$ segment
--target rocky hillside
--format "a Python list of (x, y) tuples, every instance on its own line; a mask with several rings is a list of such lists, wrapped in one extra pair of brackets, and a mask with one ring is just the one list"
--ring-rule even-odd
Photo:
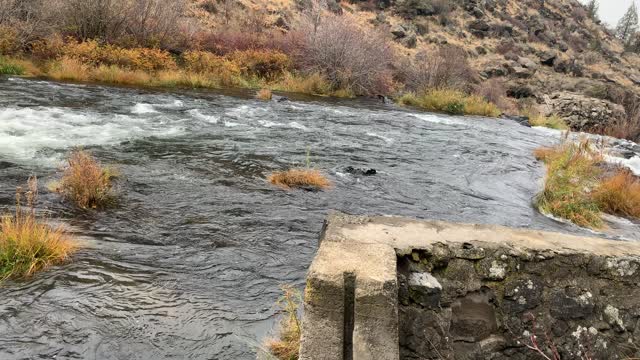
[[(538, 104), (543, 113), (560, 115), (574, 128), (588, 126), (597, 131), (615, 119), (627, 118), (634, 111), (640, 83), (640, 58), (637, 54), (624, 52), (622, 46), (598, 20), (589, 17), (584, 7), (576, 0), (388, 0), (344, 1), (328, 0), (319, 5), (327, 10), (350, 18), (363, 26), (379, 29), (394, 40), (399, 54), (412, 57), (418, 54), (429, 54), (444, 46), (453, 46), (464, 49), (480, 83), (493, 78), (494, 83), (503, 83), (510, 97), (520, 102), (527, 101)], [(311, 13), (319, 4), (311, 0), (194, 0), (191, 5), (191, 15), (206, 26), (219, 29), (241, 24), (274, 28), (283, 32), (294, 31), (301, 18)]]

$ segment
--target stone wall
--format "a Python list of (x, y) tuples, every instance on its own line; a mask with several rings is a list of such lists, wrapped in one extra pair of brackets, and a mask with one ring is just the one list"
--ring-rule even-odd
[(429, 251), (419, 250), (398, 258), (400, 359), (541, 359), (540, 355), (528, 347), (534, 345), (531, 336), (537, 336), (538, 346), (550, 356), (554, 345), (562, 359), (580, 359), (582, 355), (592, 359), (625, 359), (639, 355), (640, 350), (632, 345), (640, 343), (640, 264), (637, 258), (624, 258), (582, 254), (557, 254), (547, 251), (514, 252), (507, 248), (492, 248), (469, 244), (451, 247), (443, 244), (437, 244)]
[(306, 287), (300, 359), (307, 359), (539, 359), (544, 358), (531, 347), (537, 346), (551, 359), (556, 348), (560, 359), (626, 359), (640, 356), (640, 243), (607, 240), (493, 226), (456, 224), (389, 217), (364, 217), (334, 213), (327, 221), (318, 252), (309, 271)]

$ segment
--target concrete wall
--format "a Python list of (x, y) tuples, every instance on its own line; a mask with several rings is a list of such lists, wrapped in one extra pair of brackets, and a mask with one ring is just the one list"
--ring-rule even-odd
[(305, 295), (301, 359), (543, 359), (532, 347), (538, 346), (552, 360), (554, 348), (561, 359), (626, 359), (640, 356), (640, 243), (613, 241), (491, 226), (469, 225), (386, 217), (360, 217), (334, 213), (327, 221), (318, 252), (309, 271)]

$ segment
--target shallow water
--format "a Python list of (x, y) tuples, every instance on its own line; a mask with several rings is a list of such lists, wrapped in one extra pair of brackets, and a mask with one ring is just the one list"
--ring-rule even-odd
[[(534, 148), (558, 142), (559, 132), (524, 127), (508, 120), (460, 118), (413, 112), (369, 102), (308, 99), (281, 103), (252, 100), (245, 92), (221, 93), (187, 91), (166, 92), (0, 78), (0, 208), (10, 208), (16, 188), (32, 173), (41, 178), (41, 206), (55, 217), (72, 225), (85, 244), (71, 263), (40, 274), (28, 281), (6, 283), (0, 287), (0, 359), (43, 358), (72, 359), (255, 359), (256, 347), (274, 326), (275, 303), (281, 284), (303, 285), (305, 272), (313, 257), (323, 220), (330, 209), (359, 214), (388, 214), (462, 222), (497, 224), (580, 234), (591, 233), (540, 215), (530, 205), (542, 182), (543, 168), (531, 155)], [(43, 190), (46, 183), (58, 177), (61, 161), (70, 149), (80, 146), (91, 150), (103, 163), (114, 164), (122, 174), (120, 207), (103, 212), (79, 212)], [(265, 177), (272, 171), (303, 164), (309, 148), (313, 165), (327, 172), (335, 186), (327, 192), (284, 191), (266, 184)], [(343, 171), (348, 166), (377, 169), (377, 176), (357, 177)]]

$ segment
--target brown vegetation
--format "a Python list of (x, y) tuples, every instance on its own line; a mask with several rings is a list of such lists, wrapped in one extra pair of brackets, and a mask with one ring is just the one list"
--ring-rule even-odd
[(85, 151), (81, 150), (76, 150), (70, 154), (67, 165), (60, 183), (53, 186), (55, 190), (82, 209), (99, 208), (113, 204), (115, 200), (115, 196), (113, 192), (113, 181), (115, 174), (113, 170), (103, 167), (92, 155)]
[(283, 286), (284, 296), (277, 302), (284, 314), (280, 322), (279, 337), (268, 341), (266, 345), (271, 355), (275, 356), (278, 360), (297, 360), (299, 355), (299, 351), (302, 325), (298, 315), (299, 306), (302, 301), (300, 293), (295, 288)]
[(30, 276), (35, 272), (52, 265), (64, 262), (73, 253), (77, 246), (71, 237), (62, 226), (52, 227), (44, 221), (37, 219), (35, 207), (37, 196), (37, 182), (36, 178), (30, 178), (27, 193), (19, 188), (16, 193), (16, 208), (14, 214), (3, 216), (0, 220), (0, 281), (10, 277), (17, 278)]
[(268, 177), (268, 181), (275, 185), (285, 188), (301, 188), (324, 189), (331, 186), (331, 182), (318, 170), (307, 168), (297, 168), (279, 172), (274, 172)]
[(567, 141), (555, 147), (538, 149), (533, 153), (537, 159), (544, 161), (547, 167), (547, 173), (543, 192), (537, 196), (538, 207), (543, 212), (569, 220), (578, 225), (593, 228), (599, 228), (603, 226), (601, 212), (633, 218), (640, 218), (640, 180), (626, 169), (615, 168), (606, 172), (603, 167), (601, 154), (593, 149), (589, 141), (584, 140), (577, 144)]
[(267, 89), (262, 89), (257, 92), (256, 97), (258, 99), (267, 101), (272, 99), (272, 94), (271, 90)]

